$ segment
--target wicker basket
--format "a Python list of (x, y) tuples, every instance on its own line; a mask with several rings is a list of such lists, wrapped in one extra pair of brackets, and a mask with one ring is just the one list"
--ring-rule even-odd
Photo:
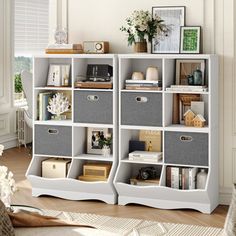
[(141, 41), (143, 42), (135, 42), (134, 45), (134, 51), (137, 53), (143, 53), (147, 52), (147, 42), (145, 41)]

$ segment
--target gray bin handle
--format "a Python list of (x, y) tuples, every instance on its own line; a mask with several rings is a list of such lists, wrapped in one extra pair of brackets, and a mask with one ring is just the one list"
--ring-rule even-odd
[(93, 102), (97, 102), (99, 100), (99, 96), (97, 95), (88, 95), (87, 98), (87, 100)]
[(192, 142), (193, 141), (193, 137), (192, 136), (182, 135), (180, 137), (180, 141), (183, 142)]
[(48, 131), (49, 134), (52, 135), (56, 135), (60, 132), (58, 130), (53, 128), (49, 128)]
[(136, 102), (140, 103), (144, 103), (148, 102), (148, 98), (144, 96), (139, 96), (135, 97)]

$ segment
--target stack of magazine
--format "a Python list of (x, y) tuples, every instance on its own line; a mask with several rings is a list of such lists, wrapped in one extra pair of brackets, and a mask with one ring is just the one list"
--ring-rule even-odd
[(171, 91), (186, 92), (207, 92), (208, 90), (207, 86), (202, 86), (186, 85), (172, 85), (168, 88), (166, 88), (166, 91)]
[(160, 90), (162, 89), (161, 84), (161, 82), (160, 81), (156, 81), (140, 80), (126, 80), (125, 83), (125, 89), (130, 90)]

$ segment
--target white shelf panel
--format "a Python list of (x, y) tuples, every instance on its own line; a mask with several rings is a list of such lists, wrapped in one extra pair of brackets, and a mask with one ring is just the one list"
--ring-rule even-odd
[(68, 126), (72, 126), (72, 120), (52, 120), (40, 121), (36, 120), (38, 121), (34, 121), (34, 124), (41, 125), (53, 125)]
[(89, 160), (102, 161), (113, 162), (113, 155), (108, 156), (110, 157), (105, 157), (102, 155), (85, 154), (84, 154), (82, 154), (75, 156), (74, 159)]
[(139, 161), (135, 161), (129, 160), (128, 158), (126, 159), (121, 160), (122, 163), (130, 163), (139, 164), (143, 164), (158, 165), (163, 165), (163, 161), (157, 162), (151, 162)]
[(38, 90), (51, 90), (55, 91), (53, 90), (58, 91), (56, 90), (60, 91), (58, 90), (63, 91), (70, 91), (73, 89), (70, 87), (36, 87), (33, 89)]
[(94, 92), (92, 91), (96, 92), (94, 91), (107, 92), (113, 92), (113, 89), (96, 89), (82, 88), (74, 88), (75, 91), (90, 91)]
[(122, 92), (126, 92), (133, 93), (131, 92), (135, 93), (134, 92), (149, 93), (161, 93), (164, 91), (152, 90), (132, 90), (124, 89), (120, 91)]
[(53, 158), (51, 157), (56, 158), (61, 158), (72, 159), (72, 157), (70, 156), (65, 156), (51, 155), (39, 154), (35, 154), (34, 152), (34, 156), (38, 158), (43, 157)]
[(188, 91), (164, 91), (165, 94), (181, 94), (179, 93), (184, 94), (198, 94), (209, 95), (209, 94), (208, 90), (207, 92), (202, 92)]
[(169, 166), (184, 167), (188, 167), (193, 168), (191, 167), (203, 168), (207, 169), (210, 167), (208, 166), (202, 166), (192, 165), (178, 164), (168, 163), (164, 163), (165, 166)]
[(113, 124), (101, 124), (87, 123), (73, 123), (73, 126), (76, 127), (93, 127), (98, 128), (96, 127), (105, 128), (114, 128)]
[(190, 127), (182, 125), (176, 124), (177, 125), (172, 125), (165, 127), (164, 126), (164, 131), (172, 131), (187, 132), (192, 132), (207, 133), (209, 132), (209, 127), (207, 126), (202, 128)]
[(121, 125), (120, 127), (121, 129), (140, 130), (150, 130), (163, 131), (163, 127), (147, 126), (139, 126), (125, 125)]

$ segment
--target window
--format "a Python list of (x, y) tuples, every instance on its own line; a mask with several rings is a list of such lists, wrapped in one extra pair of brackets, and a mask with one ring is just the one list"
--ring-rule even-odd
[(14, 40), (15, 44), (14, 80), (15, 88), (14, 99), (16, 105), (25, 104), (24, 96), (22, 90), (21, 79), (20, 74), (22, 70), (32, 71), (32, 55), (36, 53), (42, 52), (48, 44), (49, 32), (49, 0), (15, 0), (15, 20), (14, 24), (15, 28), (15, 36)]

